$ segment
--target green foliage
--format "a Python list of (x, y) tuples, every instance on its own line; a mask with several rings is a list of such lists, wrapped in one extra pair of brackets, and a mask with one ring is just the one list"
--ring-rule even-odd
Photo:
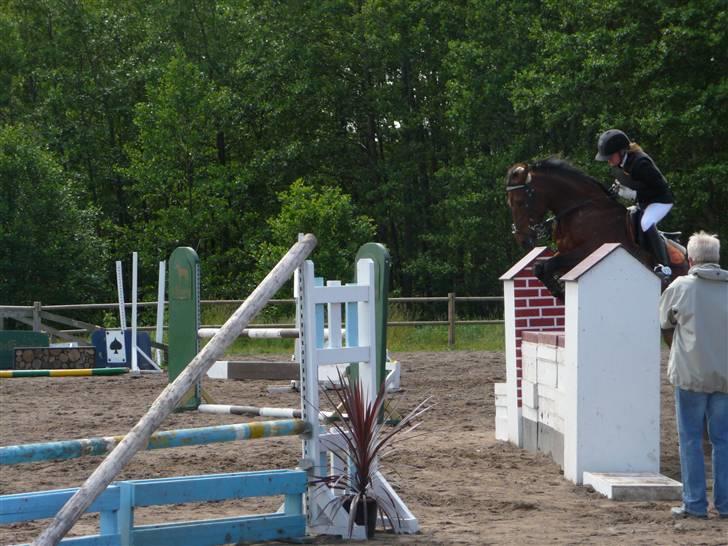
[(315, 261), (317, 275), (329, 279), (339, 279), (345, 282), (351, 277), (354, 257), (359, 247), (373, 237), (374, 228), (371, 219), (363, 215), (358, 215), (349, 197), (336, 187), (324, 186), (319, 189), (305, 184), (303, 180), (296, 180), (288, 190), (282, 192), (278, 195), (281, 205), (280, 213), (268, 220), (272, 240), (261, 243), (256, 252), (260, 278), (267, 274), (296, 240), (299, 233), (315, 233), (319, 241), (311, 257)]
[[(723, 0), (689, 2), (602, 0), (499, 2), (495, 0), (326, 0), (318, 2), (195, 2), (2, 0), (0, 18), (0, 119), (5, 129), (34, 137), (16, 142), (21, 149), (35, 149), (27, 161), (51, 165), (48, 184), (64, 187), (70, 216), (85, 215), (78, 239), (98, 238), (112, 260), (140, 252), (143, 297), (156, 298), (156, 263), (178, 245), (191, 245), (201, 255), (205, 296), (236, 298), (248, 293), (301, 231), (313, 230), (320, 242), (315, 258), (326, 277), (347, 279), (356, 246), (372, 238), (387, 245), (393, 257), (392, 291), (401, 294), (494, 294), (501, 291), (499, 277), (522, 253), (514, 245), (502, 187), (506, 168), (516, 162), (560, 153), (607, 183), (610, 173), (592, 159), (597, 135), (608, 127), (621, 127), (653, 156), (675, 191), (676, 206), (661, 226), (689, 233), (703, 228), (727, 239), (728, 108), (728, 11)], [(113, 266), (106, 260), (91, 287), (74, 292), (59, 288), (50, 298), (77, 301), (102, 289), (103, 299), (114, 299)], [(4, 275), (17, 285), (26, 275), (27, 261), (4, 264)], [(8, 237), (22, 241), (25, 236), (13, 213), (0, 219)], [(308, 201), (324, 197), (347, 202), (324, 214)], [(42, 231), (47, 222), (24, 231)], [(12, 179), (1, 182), (14, 192)]]
[(66, 294), (72, 294), (81, 301), (94, 301), (102, 291), (103, 271), (98, 267), (107, 260), (106, 245), (94, 234), (95, 211), (79, 208), (77, 187), (56, 161), (53, 156), (34, 141), (27, 129), (21, 126), (0, 126), (0, 246), (3, 250), (3, 258), (0, 262), (0, 299), (4, 304), (29, 305), (36, 301), (47, 303), (65, 303)]

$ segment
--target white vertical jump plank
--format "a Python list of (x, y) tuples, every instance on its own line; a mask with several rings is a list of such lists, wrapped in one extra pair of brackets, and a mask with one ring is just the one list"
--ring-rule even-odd
[[(302, 419), (308, 423), (312, 432), (311, 436), (303, 441), (302, 458), (313, 467), (311, 470), (313, 475), (324, 475), (325, 469), (320, 467), (319, 414), (318, 372), (316, 360), (317, 336), (316, 328), (306, 328), (305, 325), (316, 325), (316, 305), (309, 296), (313, 291), (315, 284), (313, 263), (307, 259), (300, 268), (298, 273), (299, 285), (298, 291), (300, 304), (300, 312), (297, 317), (296, 325), (299, 330), (301, 406)], [(309, 491), (305, 499), (306, 510), (310, 521), (317, 521), (320, 516), (320, 507)]]
[[(334, 348), (342, 347), (341, 322), (342, 313), (341, 312), (341, 303), (327, 303), (329, 335), (329, 347)], [(337, 286), (341, 286), (341, 282), (337, 280), (331, 280), (326, 283), (327, 287)]]
[(138, 253), (133, 251), (132, 256), (132, 308), (131, 327), (132, 331), (131, 336), (131, 373), (136, 376), (140, 376), (140, 372), (138, 364), (137, 345), (137, 293), (138, 271)]
[(368, 301), (358, 301), (360, 319), (365, 316), (367, 320), (359, 320), (358, 327), (358, 346), (369, 347), (369, 357), (368, 362), (359, 362), (359, 374), (368, 400), (372, 401), (376, 396), (378, 391), (377, 378), (376, 346), (375, 339), (376, 326), (374, 272), (374, 261), (368, 258), (357, 261), (357, 285), (368, 285), (369, 289)]
[(117, 287), (119, 306), (119, 314), (120, 328), (123, 333), (126, 328), (126, 316), (125, 312), (124, 289), (123, 284), (122, 265), (122, 261), (116, 261), (116, 271)]
[[(155, 341), (162, 344), (163, 338), (164, 317), (165, 299), (166, 262), (165, 260), (159, 262), (158, 288), (157, 305), (157, 313), (156, 324)], [(155, 350), (156, 364), (161, 367), (163, 358), (163, 351), (158, 348)]]

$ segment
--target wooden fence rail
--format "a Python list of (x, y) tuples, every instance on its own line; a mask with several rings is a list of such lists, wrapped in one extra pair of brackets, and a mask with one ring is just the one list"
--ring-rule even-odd
[[(57, 312), (83, 310), (97, 310), (118, 309), (119, 303), (44, 305), (36, 301), (33, 306), (0, 306), (0, 330), (5, 328), (5, 319), (10, 318), (32, 327), (34, 331), (44, 330), (57, 337), (71, 341), (82, 341), (74, 335), (89, 333), (103, 327), (63, 316)], [(456, 325), (503, 324), (503, 319), (485, 319), (457, 320), (457, 303), (503, 303), (503, 296), (458, 296), (452, 292), (445, 296), (415, 297), (389, 297), (390, 304), (428, 304), (447, 303), (447, 320), (417, 320), (387, 321), (388, 327), (425, 326), (448, 326), (448, 345), (453, 348), (455, 344)], [(239, 306), (245, 300), (201, 300), (201, 305), (224, 305)], [(264, 324), (251, 324), (251, 327), (291, 328), (296, 326), (288, 323), (268, 323)], [(295, 304), (295, 299), (271, 299), (268, 305)], [(156, 308), (157, 302), (138, 302), (138, 308)], [(46, 323), (49, 322), (76, 327), (72, 329), (56, 329)], [(154, 331), (156, 326), (139, 326), (138, 329), (144, 331)], [(152, 346), (166, 350), (166, 346), (152, 342)], [(212, 324), (200, 326), (207, 328), (221, 327), (219, 325)], [(131, 303), (127, 303), (125, 307), (131, 307)]]

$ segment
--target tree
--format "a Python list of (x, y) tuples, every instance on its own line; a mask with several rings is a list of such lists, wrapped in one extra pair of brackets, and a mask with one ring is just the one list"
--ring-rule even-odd
[(103, 294), (108, 296), (110, 291), (104, 266), (108, 258), (106, 244), (94, 234), (95, 210), (81, 208), (77, 184), (63, 171), (56, 158), (32, 139), (29, 130), (21, 125), (0, 127), (0, 246), (3, 250), (3, 258), (0, 262), (0, 301), (4, 304), (29, 305), (35, 300), (50, 304), (72, 301), (94, 301)]
[(317, 189), (298, 179), (289, 188), (278, 195), (281, 205), (279, 213), (267, 221), (271, 232), (270, 240), (261, 243), (257, 251), (258, 277), (260, 281), (295, 242), (299, 233), (313, 233), (317, 238), (318, 244), (311, 258), (315, 261), (317, 274), (330, 279), (350, 280), (355, 256), (358, 249), (362, 244), (371, 240), (374, 234), (374, 226), (372, 220), (366, 216), (358, 214), (349, 197), (336, 187), (327, 186)]

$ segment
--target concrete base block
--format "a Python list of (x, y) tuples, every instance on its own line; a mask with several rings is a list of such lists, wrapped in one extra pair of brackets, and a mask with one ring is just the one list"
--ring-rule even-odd
[(527, 450), (534, 452), (538, 451), (538, 423), (534, 418), (534, 420), (524, 417), (522, 419), (522, 435), (523, 443), (522, 447)]
[(538, 450), (548, 455), (563, 468), (564, 458), (564, 437), (561, 432), (539, 421), (538, 426)]
[(636, 501), (679, 501), (682, 497), (682, 484), (668, 477), (658, 473), (607, 473), (583, 472), (583, 485), (590, 485), (598, 492), (613, 500)]
[(495, 423), (495, 436), (496, 440), (503, 441), (508, 441), (508, 421), (507, 417), (505, 418), (496, 418)]

